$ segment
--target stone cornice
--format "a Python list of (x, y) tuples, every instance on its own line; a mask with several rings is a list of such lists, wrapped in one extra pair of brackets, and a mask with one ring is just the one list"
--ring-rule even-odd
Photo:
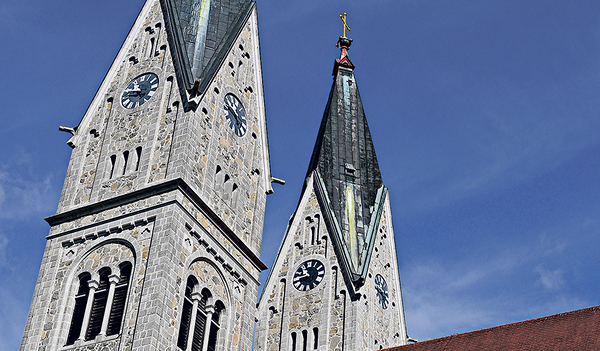
[[(82, 217), (99, 213), (109, 209), (172, 191), (178, 190), (206, 214), (209, 220), (218, 227), (228, 240), (257, 268), (261, 271), (267, 269), (266, 265), (259, 258), (228, 226), (196, 193), (183, 179), (177, 178), (135, 191), (74, 209), (45, 218), (46, 221), (52, 226), (56, 226), (66, 222), (73, 221)], [(151, 205), (148, 209), (155, 207)]]

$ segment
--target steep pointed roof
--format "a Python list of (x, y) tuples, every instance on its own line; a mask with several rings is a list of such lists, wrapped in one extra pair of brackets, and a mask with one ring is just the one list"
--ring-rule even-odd
[(348, 56), (348, 50), (352, 40), (341, 36), (338, 45), (341, 49), (341, 57), (335, 60), (333, 73), (334, 79), (307, 173), (307, 178), (315, 173), (322, 187), (324, 207), (329, 208), (331, 213), (330, 232), (338, 232), (338, 251), (346, 258), (351, 279), (355, 282), (363, 280), (373, 246), (374, 231), (378, 222), (385, 191), (376, 155), (354, 74), (354, 66)]
[(216, 72), (223, 59), (255, 4), (253, 0), (160, 0), (166, 20), (166, 27), (170, 34), (169, 39), (175, 64), (181, 78), (186, 89), (199, 93), (204, 90)]

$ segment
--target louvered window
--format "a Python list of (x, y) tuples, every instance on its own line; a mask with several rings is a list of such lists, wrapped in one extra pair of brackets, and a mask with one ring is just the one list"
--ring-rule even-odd
[(93, 340), (100, 332), (104, 315), (109, 289), (109, 283), (108, 279), (111, 271), (107, 269), (101, 272), (99, 286), (96, 290), (93, 301), (89, 324), (86, 334), (85, 340)]
[[(106, 267), (100, 270), (99, 281), (92, 280), (89, 273), (82, 274), (79, 279), (79, 287), (75, 299), (75, 303), (66, 345), (73, 345), (77, 340), (82, 339), (86, 341), (94, 340), (100, 334), (108, 336), (119, 334), (125, 309), (127, 296), (132, 270), (132, 263), (126, 262), (120, 266), (120, 275), (111, 274), (111, 270)], [(109, 297), (113, 300), (108, 301)]]
[(75, 305), (68, 336), (66, 345), (72, 345), (76, 341), (80, 334), (85, 312), (85, 309), (88, 297), (89, 292), (89, 288), (88, 283), (91, 278), (89, 274), (84, 274), (80, 279), (79, 288), (77, 293), (75, 297)]
[(221, 307), (217, 306), (215, 311), (212, 315), (210, 332), (208, 344), (208, 351), (215, 351), (217, 342), (217, 337), (220, 326), (219, 323)]
[(199, 301), (194, 331), (194, 336), (191, 351), (201, 351), (202, 349), (206, 324), (206, 311), (205, 313), (206, 305), (206, 300), (204, 295), (200, 301)]
[(180, 349), (184, 350), (186, 349), (189, 330), (192, 313), (193, 305), (191, 300), (191, 296), (195, 284), (192, 278), (190, 277), (187, 282), (183, 305), (181, 322), (179, 330), (178, 344), (177, 344)]
[[(196, 285), (196, 281), (193, 277), (189, 277), (187, 282), (183, 305), (177, 345), (179, 349), (189, 351), (202, 351), (205, 342), (207, 341), (208, 351), (215, 351), (217, 343), (217, 337), (220, 326), (219, 324), (220, 314), (224, 307), (221, 302), (214, 307), (214, 312), (207, 312), (207, 302), (210, 294), (206, 289), (202, 291), (202, 294), (198, 294), (193, 298), (194, 289)], [(194, 298), (198, 299), (196, 303), (197, 307), (194, 314)], [(190, 339), (191, 329), (193, 334)], [(211, 316), (209, 321), (207, 316)], [(187, 344), (191, 341), (191, 345)]]
[(118, 334), (120, 330), (123, 316), (129, 283), (132, 267), (130, 263), (126, 263), (121, 267), (119, 281), (116, 286), (111, 310), (106, 334), (108, 336)]

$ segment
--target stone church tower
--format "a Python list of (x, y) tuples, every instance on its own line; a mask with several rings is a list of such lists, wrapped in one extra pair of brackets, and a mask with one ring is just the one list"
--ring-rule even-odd
[(20, 350), (194, 350), (251, 350), (259, 273), (267, 267), (259, 260), (266, 195), (272, 192), (261, 71), (256, 6), (252, 0), (147, 0), (116, 58), (79, 125), (74, 128), (60, 127), (74, 135), (67, 143), (73, 148), (56, 216), (46, 218), (51, 227)]
[(354, 66), (346, 53), (352, 41), (344, 36), (338, 42), (342, 56), (335, 61), (333, 72), (334, 80), (316, 142), (297, 209), (292, 216), (258, 305), (258, 319), (255, 338), (255, 351), (301, 351), (316, 350), (327, 351), (372, 350), (406, 344), (407, 339), (388, 190), (383, 184), (374, 148), (354, 75)]

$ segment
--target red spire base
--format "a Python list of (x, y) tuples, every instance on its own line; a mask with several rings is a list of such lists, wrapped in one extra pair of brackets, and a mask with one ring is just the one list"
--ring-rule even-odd
[(335, 59), (334, 67), (332, 75), (336, 76), (340, 66), (348, 69), (353, 70), (355, 67), (351, 61), (348, 56), (348, 51), (350, 46), (352, 42), (352, 39), (345, 37), (340, 36), (336, 45), (337, 48), (338, 46), (341, 50), (341, 55), (339, 59)]

